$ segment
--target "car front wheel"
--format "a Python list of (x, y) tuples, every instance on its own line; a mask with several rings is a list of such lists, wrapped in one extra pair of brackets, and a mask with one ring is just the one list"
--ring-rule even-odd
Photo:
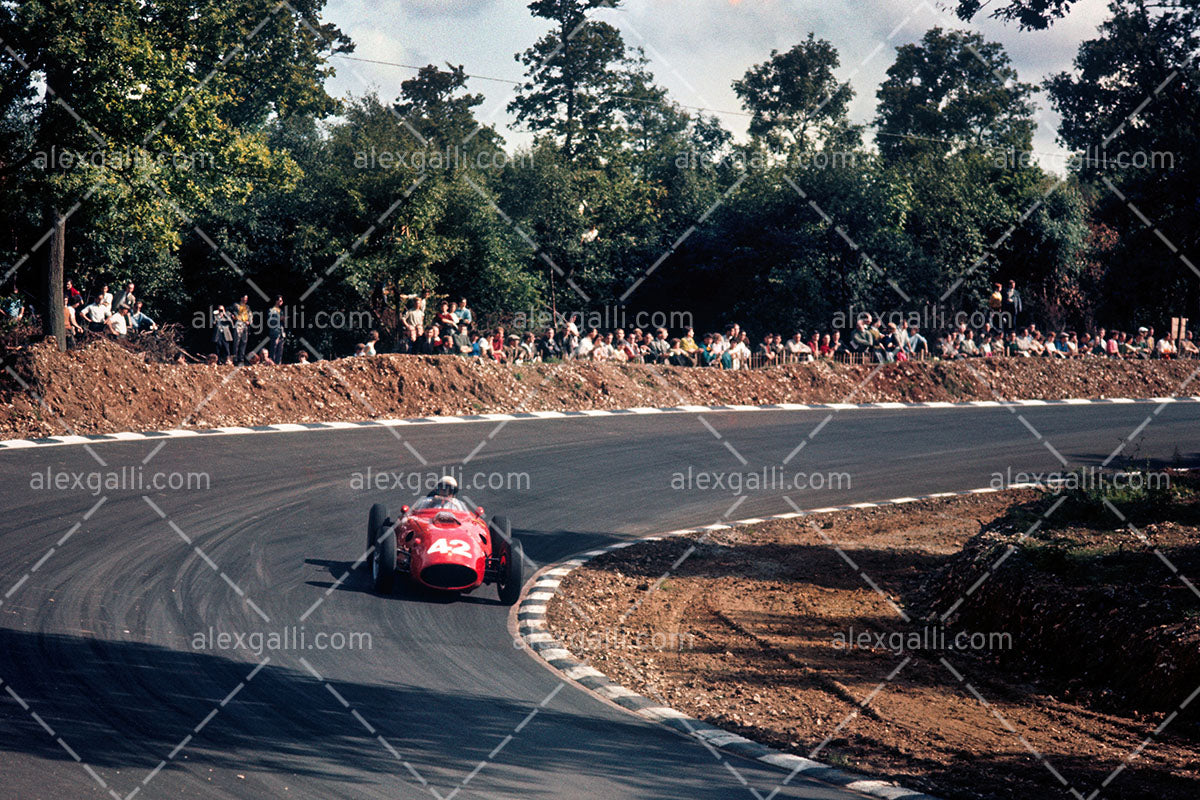
[(378, 539), (371, 560), (373, 584), (376, 591), (381, 594), (388, 594), (392, 592), (395, 581), (397, 557), (396, 541), (394, 529), (388, 529)]
[(378, 544), (378, 540), (387, 521), (388, 517), (388, 510), (386, 505), (381, 503), (374, 503), (371, 508), (369, 514), (367, 538), (367, 550), (369, 551)]
[(519, 598), (523, 583), (523, 548), (520, 542), (511, 538), (507, 544), (504, 562), (502, 566), (498, 590), (499, 599), (505, 605), (513, 606)]

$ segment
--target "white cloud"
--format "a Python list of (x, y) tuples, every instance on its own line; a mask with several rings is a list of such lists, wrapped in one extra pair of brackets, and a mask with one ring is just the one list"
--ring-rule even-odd
[[(679, 103), (736, 111), (741, 107), (729, 84), (753, 65), (766, 59), (772, 49), (787, 50), (811, 32), (834, 43), (841, 56), (840, 77), (851, 79), (857, 95), (850, 111), (857, 122), (869, 122), (874, 115), (875, 91), (893, 60), (895, 46), (916, 41), (931, 27), (973, 28), (1006, 47), (1023, 80), (1036, 84), (1052, 73), (1069, 69), (1079, 42), (1094, 35), (1096, 25), (1107, 16), (1107, 0), (1080, 0), (1068, 16), (1046, 31), (1029, 32), (982, 17), (968, 24), (928, 3), (898, 0), (627, 0), (617, 9), (599, 13), (622, 30), (628, 43), (645, 47), (656, 77)], [(356, 55), (417, 65), (449, 61), (466, 65), (468, 72), (520, 80), (521, 67), (512, 56), (530, 46), (548, 27), (546, 21), (532, 18), (524, 2), (484, 0), (463, 2), (332, 0), (324, 14), (360, 43)], [(472, 89), (486, 94), (485, 113), (502, 126), (512, 123), (503, 109), (512, 92), (502, 84), (474, 81)], [(1058, 152), (1053, 133), (1058, 120), (1046, 108), (1035, 143), (1037, 151)], [(409, 73), (397, 68), (358, 65), (383, 86), (396, 87)], [(746, 117), (724, 115), (724, 124), (743, 133)], [(339, 79), (332, 90), (363, 90)], [(524, 142), (525, 136), (508, 134), (509, 142)]]

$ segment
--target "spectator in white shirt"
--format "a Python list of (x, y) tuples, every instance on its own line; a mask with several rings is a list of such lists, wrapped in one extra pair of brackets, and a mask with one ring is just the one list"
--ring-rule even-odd
[(732, 363), (731, 368), (736, 370), (742, 368), (749, 363), (751, 352), (747, 343), (747, 335), (743, 333), (738, 336), (737, 342), (729, 349)]
[(98, 303), (104, 308), (106, 320), (113, 312), (113, 296), (107, 284), (102, 286), (98, 296)]
[(574, 354), (574, 358), (578, 360), (588, 360), (595, 345), (596, 339), (599, 331), (595, 328), (591, 328), (585, 336), (581, 338)]
[(82, 309), (80, 313), (90, 330), (96, 333), (100, 333), (106, 330), (106, 323), (111, 314), (107, 307), (102, 303), (102, 295), (98, 295), (92, 302)]
[(106, 322), (109, 333), (118, 338), (123, 338), (127, 336), (130, 328), (127, 307), (121, 307), (118, 311), (110, 316)]
[(785, 346), (788, 360), (792, 362), (809, 361), (813, 360), (813, 355), (812, 348), (803, 341), (802, 333), (797, 332), (793, 337), (787, 341)]

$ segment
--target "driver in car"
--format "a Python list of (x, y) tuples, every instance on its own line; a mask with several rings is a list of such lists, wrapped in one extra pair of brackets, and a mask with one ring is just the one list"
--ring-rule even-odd
[(422, 502), (418, 504), (418, 508), (442, 508), (456, 510), (464, 510), (466, 506), (457, 499), (458, 483), (453, 476), (443, 476)]

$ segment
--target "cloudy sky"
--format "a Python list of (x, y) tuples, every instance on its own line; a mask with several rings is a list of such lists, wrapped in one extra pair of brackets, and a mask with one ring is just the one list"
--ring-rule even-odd
[[(933, 0), (840, 0), (625, 0), (620, 8), (597, 14), (620, 29), (629, 45), (643, 46), (659, 83), (667, 87), (677, 102), (722, 111), (741, 110), (730, 84), (751, 66), (766, 59), (772, 49), (787, 50), (811, 33), (832, 42), (841, 54), (840, 78), (850, 80), (857, 94), (851, 110), (854, 121), (866, 122), (874, 117), (875, 89), (884, 78), (897, 46), (916, 41), (931, 27), (973, 28), (1006, 47), (1023, 81), (1037, 83), (1050, 74), (1069, 69), (1079, 42), (1094, 36), (1096, 27), (1107, 15), (1107, 0), (1080, 0), (1069, 16), (1046, 31), (1028, 32), (984, 18), (967, 25)], [(523, 76), (514, 55), (534, 42), (550, 26), (532, 17), (521, 0), (330, 0), (324, 15), (357, 42), (356, 57), (417, 65), (451, 62), (479, 75), (518, 80)], [(399, 84), (414, 72), (391, 66), (337, 60), (338, 74), (329, 88), (340, 96), (374, 90), (388, 100), (399, 95)], [(510, 145), (528, 141), (505, 110), (513, 87), (503, 83), (473, 79), (469, 88), (487, 97), (479, 115), (500, 127)], [(1054, 138), (1057, 118), (1044, 97), (1039, 95), (1039, 126), (1034, 150), (1050, 156), (1041, 160), (1048, 167), (1061, 171), (1054, 158), (1064, 153)], [(738, 135), (744, 134), (746, 117), (721, 113), (721, 120)]]

